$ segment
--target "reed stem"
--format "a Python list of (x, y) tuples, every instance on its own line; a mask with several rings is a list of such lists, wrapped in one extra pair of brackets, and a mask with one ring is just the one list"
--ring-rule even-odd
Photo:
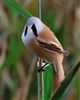
[[(38, 100), (44, 100), (44, 73), (45, 72), (41, 71), (37, 73), (38, 83)], [(41, 20), (41, 0), (38, 0), (38, 16)], [(39, 67), (42, 67), (42, 59), (39, 59)]]

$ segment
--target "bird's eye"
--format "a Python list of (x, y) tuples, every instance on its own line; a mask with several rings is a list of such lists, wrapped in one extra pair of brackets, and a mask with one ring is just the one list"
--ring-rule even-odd
[(33, 32), (36, 37), (38, 36), (37, 31), (35, 24), (33, 24), (32, 27)]
[(27, 25), (24, 31), (24, 35), (26, 36), (28, 28)]

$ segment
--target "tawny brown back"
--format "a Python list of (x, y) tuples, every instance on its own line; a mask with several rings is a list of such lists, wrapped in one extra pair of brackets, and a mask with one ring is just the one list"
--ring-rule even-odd
[[(37, 42), (35, 38), (34, 38), (30, 41), (29, 46), (34, 53), (38, 56), (43, 59), (45, 59), (49, 62), (53, 62), (53, 59), (55, 59), (57, 55), (61, 55), (56, 53), (51, 53), (47, 51), (44, 50), (44, 46), (43, 46)], [(63, 49), (60, 43), (56, 37), (55, 36), (53, 32), (52, 32), (46, 25), (44, 29), (41, 33), (40, 32), (38, 37), (48, 42), (52, 41), (56, 43), (60, 48), (60, 49), (64, 50)]]

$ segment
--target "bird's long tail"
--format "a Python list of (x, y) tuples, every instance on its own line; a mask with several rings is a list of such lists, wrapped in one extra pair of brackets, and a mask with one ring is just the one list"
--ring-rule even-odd
[(55, 64), (57, 77), (57, 82), (59, 86), (64, 79), (65, 77), (63, 66), (62, 64), (57, 64), (59, 63)]

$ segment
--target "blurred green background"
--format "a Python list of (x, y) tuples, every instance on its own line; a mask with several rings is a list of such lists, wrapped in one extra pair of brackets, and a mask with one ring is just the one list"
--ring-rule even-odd
[[(27, 18), (18, 13), (15, 9), (11, 8), (8, 7), (6, 0), (0, 0), (0, 100), (37, 100), (38, 97), (36, 96), (38, 95), (37, 90), (37, 78), (36, 61), (36, 57), (26, 48), (22, 42), (21, 37), (21, 35), (23, 31), (24, 26), (27, 20)], [(42, 0), (42, 20), (46, 25), (50, 27), (50, 28), (55, 34), (58, 38), (63, 46), (65, 50), (69, 51), (70, 55), (69, 56), (64, 58), (64, 62), (63, 62), (65, 73), (66, 73), (70, 70), (72, 65), (74, 65), (75, 61), (80, 60), (80, 0)], [(80, 70), (79, 70), (69, 86), (61, 98), (58, 99), (60, 100), (80, 100)], [(38, 7), (37, 0), (17, 0), (15, 1), (23, 7), (26, 11), (28, 10), (33, 16), (37, 16), (38, 14)], [(56, 87), (56, 83), (55, 72), (52, 77), (53, 77), (52, 82), (53, 80), (52, 86), (54, 91)], [(46, 76), (45, 76), (45, 80), (50, 80), (51, 76), (50, 78), (51, 69), (48, 70), (49, 77), (46, 78)], [(46, 87), (45, 88), (49, 87), (49, 82), (46, 83), (48, 83)], [(45, 74), (46, 75), (47, 71)], [(9, 0), (11, 1), (13, 0)]]

